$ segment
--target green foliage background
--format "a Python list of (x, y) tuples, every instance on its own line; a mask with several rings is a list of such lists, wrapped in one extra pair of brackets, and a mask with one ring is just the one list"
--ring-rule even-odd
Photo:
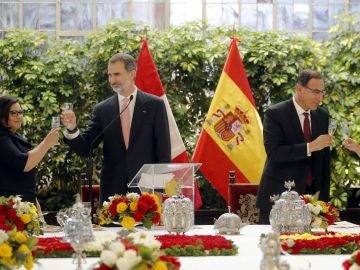
[[(317, 43), (308, 38), (292, 36), (277, 32), (251, 32), (241, 29), (236, 30), (211, 26), (203, 22), (194, 22), (162, 31), (147, 29), (147, 39), (176, 120), (188, 151), (192, 153), (224, 64), (231, 35), (240, 38), (239, 47), (258, 108), (261, 117), (268, 106), (290, 97), (294, 89), (294, 82), (299, 71), (305, 68), (316, 68), (325, 74), (328, 92), (323, 105), (328, 109), (332, 117), (349, 123), (351, 137), (360, 140), (360, 123), (358, 103), (360, 99), (360, 36), (357, 31), (358, 27), (350, 18), (346, 18), (337, 26), (331, 39), (325, 43)], [(0, 92), (19, 97), (26, 113), (22, 132), (34, 145), (40, 142), (49, 130), (51, 116), (58, 115), (62, 102), (73, 102), (80, 128), (85, 128), (92, 109), (97, 102), (113, 94), (107, 82), (107, 59), (116, 52), (127, 52), (136, 57), (140, 49), (140, 40), (144, 35), (145, 25), (129, 21), (118, 20), (110, 23), (98, 31), (88, 36), (84, 43), (51, 39), (41, 32), (25, 31), (17, 31), (8, 32), (4, 40), (0, 40)], [(40, 199), (47, 210), (59, 209), (68, 205), (73, 201), (72, 195), (79, 190), (80, 176), (84, 171), (84, 161), (67, 150), (67, 146), (61, 144), (51, 151), (38, 167), (38, 188)], [(358, 175), (359, 159), (341, 147), (342, 135), (338, 130), (335, 144), (332, 150), (332, 199), (336, 206), (342, 208), (346, 207), (350, 185), (358, 183), (359, 179)], [(201, 176), (198, 180), (205, 207), (225, 207), (224, 202), (205, 179)], [(101, 157), (98, 153), (95, 168), (99, 169)]]

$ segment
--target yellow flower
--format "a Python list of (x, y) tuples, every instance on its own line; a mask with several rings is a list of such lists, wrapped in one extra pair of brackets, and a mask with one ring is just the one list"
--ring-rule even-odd
[(21, 244), (19, 248), (18, 247), (18, 252), (25, 253), (31, 253), (30, 249), (24, 244)]
[(124, 202), (121, 202), (117, 204), (117, 209), (116, 207), (117, 213), (121, 213), (125, 211), (127, 209), (128, 205)]
[(150, 268), (146, 263), (143, 263), (137, 267), (137, 270), (151, 270), (151, 266)]
[(127, 217), (124, 217), (120, 223), (121, 225), (122, 226), (130, 230), (132, 230), (133, 229), (135, 225), (135, 221), (134, 218), (126, 216)]
[(6, 243), (4, 243), (0, 245), (0, 257), (3, 258), (7, 259), (11, 258), (13, 254), (12, 249), (12, 247)]
[(28, 255), (26, 259), (24, 265), (27, 270), (29, 270), (33, 269), (34, 262), (33, 258), (31, 254)]
[(0, 258), (0, 266), (3, 265), (11, 267), (10, 268), (11, 270), (11, 268), (15, 263), (15, 258), (1, 258), (1, 255)]
[(20, 243), (24, 243), (28, 240), (27, 239), (26, 235), (22, 232), (16, 232), (14, 238), (16, 242)]
[(31, 220), (31, 216), (28, 214), (22, 214), (20, 217), (20, 218), (24, 224), (26, 224), (30, 222)]
[(133, 212), (137, 211), (137, 202), (131, 202), (129, 206), (130, 210)]
[(152, 268), (154, 270), (166, 270), (168, 269), (166, 264), (163, 261), (159, 260), (155, 262)]

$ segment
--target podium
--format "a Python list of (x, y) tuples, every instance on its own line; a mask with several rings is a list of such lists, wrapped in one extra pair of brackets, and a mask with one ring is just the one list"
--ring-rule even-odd
[(129, 188), (139, 188), (141, 192), (146, 192), (159, 195), (160, 194), (163, 201), (168, 197), (179, 194), (183, 195), (190, 199), (194, 203), (194, 186), (195, 174), (201, 165), (201, 163), (171, 163), (167, 164), (144, 164), (132, 180), (128, 185)]

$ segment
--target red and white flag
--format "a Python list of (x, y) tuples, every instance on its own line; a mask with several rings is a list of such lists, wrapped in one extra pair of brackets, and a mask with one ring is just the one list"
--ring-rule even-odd
[[(189, 163), (190, 161), (187, 152), (176, 123), (173, 114), (166, 96), (164, 88), (162, 84), (154, 62), (151, 54), (149, 50), (147, 40), (141, 39), (142, 45), (141, 50), (138, 57), (137, 64), (137, 70), (135, 83), (137, 87), (143, 91), (157, 96), (163, 99), (166, 107), (169, 124), (170, 135), (171, 145), (171, 155), (172, 163)], [(194, 188), (195, 207), (196, 209), (202, 206), (202, 202), (200, 194), (198, 188), (196, 181)]]

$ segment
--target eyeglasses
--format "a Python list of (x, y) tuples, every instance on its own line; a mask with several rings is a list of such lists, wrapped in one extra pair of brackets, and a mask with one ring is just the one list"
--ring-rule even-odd
[(15, 117), (20, 116), (18, 115), (23, 116), (23, 110), (15, 111), (17, 110), (10, 110), (9, 112), (10, 116)]
[(317, 95), (325, 95), (326, 93), (326, 89), (322, 90), (317, 89), (313, 89), (306, 86), (302, 86), (306, 89), (309, 90), (312, 94)]

